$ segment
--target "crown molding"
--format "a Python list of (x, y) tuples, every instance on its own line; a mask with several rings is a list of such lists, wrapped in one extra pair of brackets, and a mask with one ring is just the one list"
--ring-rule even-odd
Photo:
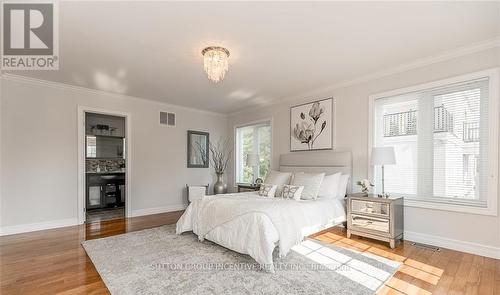
[(111, 98), (139, 100), (146, 103), (158, 105), (160, 107), (174, 108), (182, 110), (200, 113), (215, 116), (226, 118), (228, 117), (228, 114), (221, 113), (215, 112), (194, 108), (179, 105), (171, 104), (159, 101), (116, 93), (100, 90), (58, 82), (51, 81), (19, 75), (8, 73), (2, 73), (0, 77), (3, 80), (7, 81), (11, 81), (43, 86), (58, 89), (68, 90), (78, 92), (83, 92), (100, 96), (106, 96)]
[(494, 37), (496, 38), (489, 39), (476, 43), (461, 47), (439, 54), (417, 59), (416, 60), (383, 70), (375, 72), (352, 79), (344, 80), (344, 81), (289, 97), (284, 97), (273, 102), (250, 108), (243, 110), (230, 113), (229, 116), (232, 116), (256, 110), (273, 105), (281, 104), (286, 102), (297, 101), (310, 97), (314, 97), (319, 95), (323, 96), (327, 93), (336, 90), (375, 80), (393, 75), (415, 69), (427, 66), (471, 54), (480, 52), (497, 47), (500, 47), (500, 37)]
[(234, 112), (226, 113), (221, 113), (194, 108), (167, 103), (144, 98), (115, 93), (58, 82), (29, 77), (8, 73), (2, 73), (1, 78), (7, 80), (42, 85), (55, 88), (90, 93), (124, 99), (132, 99), (144, 101), (146, 102), (174, 108), (227, 118), (228, 116), (232, 116), (256, 110), (273, 105), (281, 104), (286, 102), (297, 101), (305, 98), (312, 97), (343, 88), (352, 86), (415, 69), (467, 55), (483, 51), (500, 46), (500, 36), (494, 38), (475, 43), (439, 54), (422, 58), (416, 60), (383, 70), (375, 72), (352, 79), (344, 80), (344, 81), (289, 97), (283, 97), (280, 99), (257, 106)]

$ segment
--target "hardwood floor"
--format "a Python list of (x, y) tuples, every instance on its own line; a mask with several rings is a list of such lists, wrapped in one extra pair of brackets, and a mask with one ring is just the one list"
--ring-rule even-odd
[(134, 218), (104, 221), (78, 226), (0, 237), (0, 295), (16, 294), (110, 294), (80, 243), (86, 239), (92, 239), (120, 234), (163, 225), (175, 223), (181, 215), (183, 211)]
[(124, 206), (119, 208), (110, 208), (100, 209), (88, 210), (86, 213), (86, 221), (90, 223), (91, 222), (96, 222), (110, 220), (119, 219), (123, 219), (125, 216), (125, 210)]
[(353, 235), (351, 239), (347, 239), (344, 228), (332, 228), (314, 236), (316, 239), (345, 248), (380, 256), (403, 263), (393, 278), (387, 281), (384, 287), (379, 290), (378, 294), (472, 294), (489, 295), (500, 294), (500, 260), (470, 254), (446, 249), (436, 252), (423, 247), (412, 246), (410, 242), (405, 241), (395, 249), (390, 249), (386, 243), (359, 237)]
[[(110, 236), (176, 222), (183, 212), (174, 212), (127, 219), (104, 221), (78, 226), (0, 237), (0, 294), (109, 294), (106, 287), (80, 244), (83, 240)], [(444, 249), (438, 252), (412, 246), (407, 241), (392, 251), (386, 244), (362, 238), (347, 239), (342, 228), (333, 228), (313, 236), (317, 239), (342, 247), (369, 253), (404, 263), (393, 278), (389, 280), (378, 294), (500, 294), (500, 260)]]

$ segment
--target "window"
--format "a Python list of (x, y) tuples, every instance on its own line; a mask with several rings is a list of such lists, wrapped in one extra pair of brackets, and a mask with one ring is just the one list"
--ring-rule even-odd
[[(402, 91), (398, 94), (374, 97), (371, 113), (372, 117), (371, 133), (373, 146), (393, 146), (395, 151), (396, 165), (385, 165), (385, 191), (390, 194), (405, 196), (407, 204), (433, 203), (464, 207), (487, 208), (496, 211), (498, 139), (495, 133), (498, 118), (496, 96), (490, 93), (492, 75), (460, 81), (452, 81), (414, 88), (419, 90), (409, 91)], [(371, 168), (377, 191), (381, 192), (381, 170), (379, 166)], [(441, 206), (446, 209), (450, 207)]]
[[(271, 159), (271, 148), (272, 142), (271, 125), (270, 121), (267, 121), (259, 123), (236, 128), (236, 167), (236, 183), (252, 183), (254, 178), (265, 178), (270, 169)], [(254, 167), (250, 167), (246, 165), (247, 154), (258, 154), (259, 165)]]

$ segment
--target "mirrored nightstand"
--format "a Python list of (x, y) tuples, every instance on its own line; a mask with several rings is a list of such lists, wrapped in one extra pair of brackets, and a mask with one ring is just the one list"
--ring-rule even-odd
[(352, 234), (389, 242), (391, 248), (395, 248), (397, 241), (403, 240), (404, 224), (404, 214), (403, 197), (395, 197), (381, 198), (376, 195), (368, 194), (353, 194), (347, 196), (347, 237), (350, 238)]

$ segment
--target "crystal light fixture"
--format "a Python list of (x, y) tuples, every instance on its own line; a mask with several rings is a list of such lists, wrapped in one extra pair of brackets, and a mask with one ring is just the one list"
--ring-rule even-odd
[(225, 75), (228, 70), (228, 61), (230, 53), (226, 48), (214, 46), (204, 48), (201, 52), (204, 58), (204, 69), (210, 81), (217, 83), (223, 80)]

